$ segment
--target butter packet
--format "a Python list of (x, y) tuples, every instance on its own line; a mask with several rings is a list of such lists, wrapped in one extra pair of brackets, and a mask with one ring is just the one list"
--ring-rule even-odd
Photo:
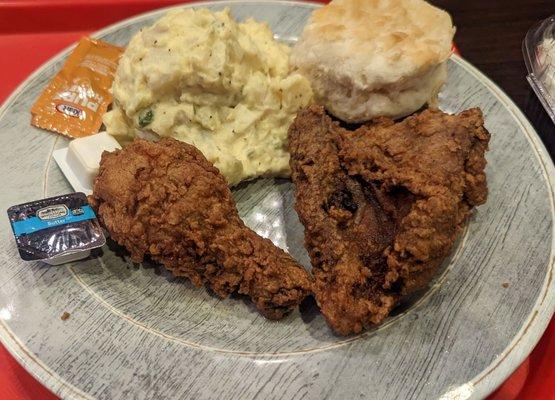
[(31, 110), (32, 117), (31, 124), (40, 128), (60, 133), (74, 138), (87, 136), (98, 132), (102, 123), (102, 118), (112, 100), (110, 90), (119, 59), (123, 49), (101, 41), (83, 37), (70, 55), (62, 68), (49, 84), (34, 104)]
[(105, 237), (94, 212), (83, 193), (73, 193), (34, 201), (10, 207), (7, 211), (20, 256), (25, 261), (42, 261), (52, 265), (56, 265), (88, 257), (93, 249), (103, 246), (105, 242)]

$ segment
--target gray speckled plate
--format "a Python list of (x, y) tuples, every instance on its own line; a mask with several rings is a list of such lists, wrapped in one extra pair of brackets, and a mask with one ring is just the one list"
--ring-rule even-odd
[[(18, 256), (6, 217), (0, 219), (0, 338), (9, 351), (38, 379), (63, 398), (134, 399), (186, 398), (203, 399), (336, 399), (355, 398), (388, 399), (460, 399), (484, 397), (500, 384), (534, 347), (553, 312), (555, 303), (553, 275), (553, 165), (536, 133), (519, 110), (501, 90), (464, 60), (454, 56), (449, 62), (449, 80), (441, 96), (440, 106), (450, 113), (478, 105), (484, 112), (492, 138), (488, 161), (489, 201), (478, 209), (453, 254), (430, 289), (409, 301), (382, 326), (357, 337), (343, 338), (332, 335), (320, 314), (310, 304), (280, 322), (266, 321), (243, 299), (221, 300), (181, 279), (172, 279), (164, 270), (151, 265), (133, 266), (117, 248), (106, 246), (101, 254), (86, 261), (58, 267), (22, 262)], [(29, 109), (43, 87), (61, 67), (67, 50), (37, 71), (11, 96), (0, 112), (0, 150), (4, 161), (0, 165), (0, 208), (35, 199), (72, 190), (51, 158), (52, 151), (63, 145), (66, 139), (31, 127)], [(241, 215), (247, 224), (288, 251), (309, 268), (301, 227), (292, 207), (292, 185), (286, 180), (259, 180), (234, 190)], [(280, 40), (294, 41), (315, 4), (276, 2), (225, 2), (201, 4), (216, 10), (228, 5), (239, 19), (251, 17), (268, 22)], [(162, 15), (162, 10), (128, 20), (99, 32), (96, 37), (124, 46), (133, 34)], [(72, 315), (66, 322), (59, 319), (64, 310)]]

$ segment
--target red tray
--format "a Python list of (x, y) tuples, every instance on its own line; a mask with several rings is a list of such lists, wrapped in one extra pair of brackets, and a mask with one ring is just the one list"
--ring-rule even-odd
[[(149, 10), (184, 2), (175, 0), (76, 0), (71, 2), (64, 0), (16, 0), (8, 1), (0, 0), (0, 69), (2, 76), (0, 83), (0, 102), (4, 101), (15, 88), (31, 73), (44, 62), (64, 48), (90, 32), (130, 16)], [(531, 355), (495, 393), (488, 400), (538, 399), (555, 400), (555, 317), (547, 329), (543, 337)], [(16, 362), (4, 347), (0, 345), (0, 399), (11, 400), (53, 400), (58, 399), (39, 383)]]

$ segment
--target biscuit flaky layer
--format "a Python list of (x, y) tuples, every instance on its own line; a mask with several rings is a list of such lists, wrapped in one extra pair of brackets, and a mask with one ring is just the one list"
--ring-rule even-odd
[(445, 64), (451, 53), (451, 44), (455, 31), (448, 13), (421, 0), (335, 0), (326, 6), (314, 12), (292, 52), (291, 63), (310, 79), (320, 102), (337, 117), (349, 122), (362, 122), (381, 115), (395, 118), (410, 114), (434, 98), (446, 79)]

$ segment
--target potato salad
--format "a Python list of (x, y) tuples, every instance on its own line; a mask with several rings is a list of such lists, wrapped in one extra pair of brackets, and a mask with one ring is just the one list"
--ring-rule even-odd
[(155, 137), (170, 136), (196, 146), (222, 173), (230, 185), (261, 176), (289, 176), (289, 156), (286, 150), (287, 130), (299, 109), (310, 104), (313, 96), (309, 81), (289, 68), (289, 47), (276, 41), (267, 25), (250, 19), (240, 23), (234, 20), (228, 10), (214, 12), (204, 9), (187, 9), (168, 13), (153, 25), (138, 32), (131, 40), (120, 61), (112, 88), (114, 98), (113, 109), (103, 117), (108, 132), (124, 144), (134, 137)]

